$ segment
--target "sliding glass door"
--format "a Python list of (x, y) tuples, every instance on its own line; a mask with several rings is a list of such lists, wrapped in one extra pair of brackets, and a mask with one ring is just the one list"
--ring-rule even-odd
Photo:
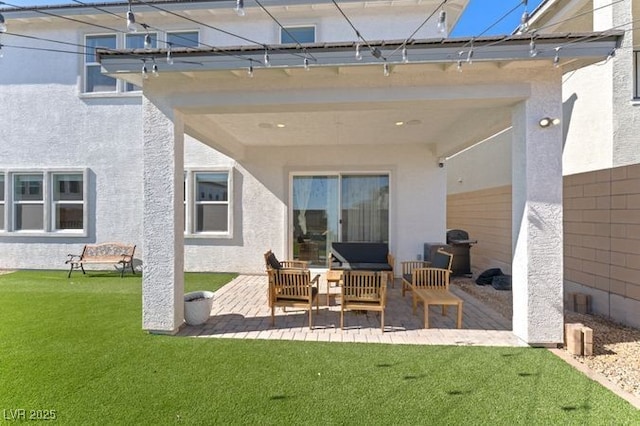
[(292, 207), (291, 216), (293, 224), (292, 248), (293, 258), (308, 261), (312, 267), (327, 267), (327, 256), (334, 241), (388, 242), (389, 232), (389, 176), (385, 174), (324, 174), (322, 175), (295, 175), (292, 180)]

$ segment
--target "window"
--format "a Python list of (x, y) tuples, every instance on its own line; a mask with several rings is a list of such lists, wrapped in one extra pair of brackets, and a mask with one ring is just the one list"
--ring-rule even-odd
[(82, 174), (59, 174), (57, 173), (52, 175), (53, 181), (53, 189), (52, 230), (82, 230), (84, 227), (84, 221), (83, 178)]
[(14, 177), (14, 189), (13, 202), (14, 206), (13, 215), (13, 229), (17, 231), (26, 230), (44, 230), (44, 205), (43, 174), (16, 174)]
[(640, 51), (634, 51), (634, 58), (635, 80), (635, 89), (634, 98), (636, 99), (640, 99)]
[(71, 171), (51, 172), (19, 171), (13, 172), (9, 171), (0, 173), (0, 228), (3, 232), (38, 233), (69, 233), (83, 235), (86, 227), (86, 213), (85, 202), (86, 198), (85, 177), (85, 172)]
[(315, 43), (315, 26), (301, 26), (299, 27), (286, 27), (281, 29), (281, 44), (294, 43)]
[(5, 228), (5, 216), (4, 212), (5, 206), (5, 179), (4, 174), (0, 173), (0, 230), (4, 230)]
[[(126, 34), (120, 37), (114, 34), (90, 35), (85, 36), (85, 73), (83, 85), (83, 94), (118, 94), (141, 91), (140, 87), (102, 74), (100, 65), (97, 61), (97, 57), (95, 52), (97, 48), (114, 49), (122, 48), (133, 49), (144, 49), (144, 40), (147, 33)], [(166, 33), (166, 45), (180, 48), (187, 47), (199, 47), (199, 31), (176, 31)], [(159, 37), (157, 33), (148, 33), (151, 38), (151, 48), (157, 48)], [(146, 67), (151, 67), (150, 61)]]
[(111, 77), (101, 74), (101, 67), (96, 58), (95, 50), (97, 47), (116, 49), (116, 35), (87, 35), (85, 42), (86, 47), (85, 64), (85, 86), (84, 90), (86, 93), (101, 92), (113, 92), (117, 91), (117, 80)]
[(199, 35), (198, 31), (182, 31), (178, 32), (167, 32), (167, 44), (173, 47), (194, 47), (194, 48), (199, 46)]
[(231, 173), (227, 171), (194, 171), (185, 173), (185, 230), (187, 234), (218, 235), (231, 235), (232, 225), (232, 205), (231, 201), (232, 185)]
[[(130, 49), (141, 49), (145, 48), (144, 44), (144, 40), (147, 34), (145, 33), (141, 33), (137, 34), (125, 34), (125, 48)], [(138, 86), (131, 83), (125, 83), (125, 92), (140, 91), (141, 87)], [(157, 48), (157, 33), (148, 33), (151, 39), (151, 48)]]

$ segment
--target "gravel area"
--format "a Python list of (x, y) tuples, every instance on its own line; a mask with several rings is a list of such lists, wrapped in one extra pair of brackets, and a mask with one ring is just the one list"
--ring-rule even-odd
[[(581, 323), (593, 330), (594, 356), (572, 356), (578, 361), (591, 370), (604, 376), (612, 383), (618, 387), (640, 398), (640, 330), (624, 326), (599, 316), (579, 314), (575, 312), (565, 311), (565, 323)], [(480, 300), (508, 319), (512, 319), (512, 291), (499, 291), (490, 286), (478, 286), (472, 279), (455, 277), (451, 283)]]

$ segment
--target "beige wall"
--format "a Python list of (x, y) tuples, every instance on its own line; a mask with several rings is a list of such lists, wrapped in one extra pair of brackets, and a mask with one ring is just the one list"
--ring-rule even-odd
[(640, 251), (640, 164), (568, 176), (564, 180), (565, 270), (566, 291), (582, 291), (592, 295), (594, 311), (610, 316), (622, 322), (640, 327)]
[[(630, 325), (640, 328), (640, 164), (572, 175), (564, 177), (564, 258), (565, 292), (582, 292), (592, 295), (593, 311)], [(476, 274), (490, 267), (499, 267), (509, 274), (511, 259), (511, 185), (449, 195), (447, 207), (447, 228), (463, 228), (469, 232), (471, 237), (480, 241), (472, 248), (471, 255), (472, 268)]]
[(466, 230), (471, 238), (479, 241), (472, 247), (471, 252), (472, 269), (475, 274), (490, 268), (499, 267), (506, 273), (511, 273), (511, 261), (512, 257), (511, 242), (511, 185), (463, 193), (451, 194), (447, 197), (447, 228), (454, 228)]

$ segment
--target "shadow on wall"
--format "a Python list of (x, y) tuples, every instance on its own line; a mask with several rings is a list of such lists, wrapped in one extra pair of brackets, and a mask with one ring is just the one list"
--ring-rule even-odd
[(563, 118), (562, 122), (563, 126), (563, 152), (565, 147), (569, 128), (571, 120), (574, 107), (578, 97), (576, 93), (573, 93), (567, 100), (563, 102)]

